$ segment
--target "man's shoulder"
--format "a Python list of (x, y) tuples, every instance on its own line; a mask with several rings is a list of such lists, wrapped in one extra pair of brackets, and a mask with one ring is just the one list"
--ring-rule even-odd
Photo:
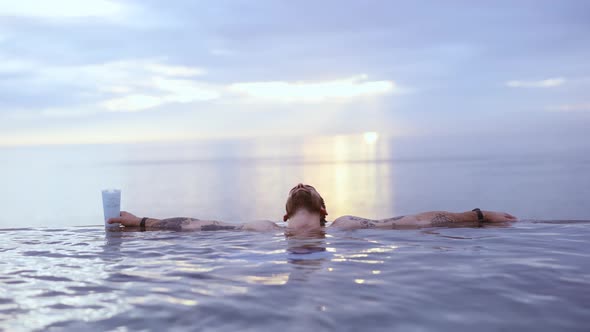
[(244, 224), (242, 229), (244, 230), (261, 231), (267, 231), (276, 230), (280, 228), (276, 223), (268, 220), (256, 220), (258, 221), (254, 221), (248, 222)]
[(345, 215), (337, 218), (333, 221), (333, 224), (338, 222), (350, 220), (353, 220), (359, 217), (357, 217), (350, 215)]
[(361, 220), (369, 220), (367, 219), (366, 219), (350, 215), (345, 215), (335, 219), (330, 226), (332, 227), (345, 228), (358, 228), (359, 224)]

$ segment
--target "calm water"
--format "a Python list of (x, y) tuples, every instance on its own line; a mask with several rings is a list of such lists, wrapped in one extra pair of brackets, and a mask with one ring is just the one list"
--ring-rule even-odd
[[(590, 154), (589, 148), (478, 141), (474, 149), (463, 141), (390, 139), (364, 140), (360, 135), (297, 140), (212, 141), (199, 143), (11, 148), (0, 149), (0, 208), (0, 330), (115, 330), (125, 325), (129, 330), (178, 330), (259, 331), (397, 329), (405, 331), (442, 330), (587, 330), (586, 321), (590, 314), (590, 222)], [(312, 183), (324, 196), (331, 219), (346, 213), (368, 217), (385, 217), (431, 210), (465, 211), (475, 208), (506, 211), (528, 220), (506, 228), (333, 232), (323, 239), (289, 240), (282, 234), (259, 234), (243, 232), (120, 232), (105, 234), (102, 224), (100, 189), (114, 187), (123, 189), (123, 208), (142, 216), (161, 217), (186, 216), (233, 221), (260, 219), (281, 220), (287, 191), (298, 182)]]
[(100, 190), (109, 187), (122, 188), (122, 208), (143, 216), (158, 217), (186, 216), (234, 221), (265, 219), (282, 220), (287, 191), (299, 182), (311, 183), (325, 198), (330, 218), (350, 214), (373, 218), (381, 218), (433, 210), (467, 211), (476, 208), (505, 211), (526, 219), (590, 219), (590, 148), (564, 146), (559, 148), (543, 145), (506, 141), (502, 145), (494, 138), (487, 141), (441, 139), (425, 140), (394, 138), (368, 142), (361, 135), (304, 139), (216, 141), (198, 143), (11, 148), (0, 148), (0, 203), (2, 208), (0, 227), (73, 226), (101, 224), (102, 212)]
[(38, 228), (2, 230), (1, 260), (0, 325), (7, 331), (34, 330), (113, 330), (123, 327), (133, 330), (299, 331), (338, 330), (348, 331), (396, 329), (406, 331), (442, 330), (487, 331), (503, 330), (586, 331), (590, 308), (590, 255), (588, 251), (590, 222), (558, 223), (536, 223), (528, 221), (507, 228), (453, 229), (394, 231), (362, 230), (351, 232), (332, 232), (324, 239), (290, 240), (281, 235), (226, 231), (194, 233), (159, 232), (120, 232), (107, 234), (99, 227)]

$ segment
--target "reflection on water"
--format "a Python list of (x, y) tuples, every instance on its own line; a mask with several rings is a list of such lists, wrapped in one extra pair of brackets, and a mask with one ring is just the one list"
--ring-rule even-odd
[[(376, 213), (383, 213), (380, 215), (394, 215), (393, 206), (393, 187), (390, 183), (391, 173), (390, 175), (391, 165), (379, 161), (389, 158), (387, 142), (382, 142), (379, 146), (375, 140), (367, 142), (362, 136), (334, 136), (336, 137), (323, 138), (324, 142), (312, 141), (305, 145), (302, 170), (303, 174), (302, 178), (304, 182), (313, 184), (322, 194), (328, 203), (328, 211), (334, 216), (353, 214), (374, 217)], [(376, 207), (376, 202), (391, 202), (386, 212)]]
[(460, 141), (447, 150), (441, 149), (442, 143), (421, 145), (419, 141), (370, 135), (348, 135), (316, 138), (210, 141), (191, 143), (51, 147), (0, 149), (4, 161), (0, 181), (0, 199), (6, 207), (0, 217), (0, 227), (80, 225), (100, 224), (102, 217), (100, 190), (109, 187), (119, 187), (123, 190), (122, 201), (123, 208), (141, 215), (156, 217), (187, 216), (234, 221), (282, 219), (287, 192), (294, 185), (301, 182), (313, 184), (325, 198), (330, 218), (348, 214), (380, 218), (432, 210), (470, 210), (474, 208), (508, 211), (522, 218), (553, 219), (590, 219), (585, 200), (590, 194), (590, 177), (586, 175), (590, 161), (584, 153), (536, 155), (516, 154), (508, 156), (459, 148)]
[(32, 330), (196, 330), (236, 331), (246, 328), (288, 331), (311, 330), (357, 330), (384, 327), (388, 329), (437, 330), (477, 329), (482, 330), (584, 330), (590, 301), (589, 287), (590, 255), (584, 248), (590, 235), (590, 222), (552, 223), (521, 222), (509, 228), (485, 228), (439, 229), (435, 232), (379, 230), (362, 230), (351, 232), (332, 230), (324, 236), (306, 239), (286, 237), (280, 231), (275, 234), (244, 232), (106, 232), (100, 227), (0, 230), (3, 241), (0, 247), (0, 328), (9, 331)]

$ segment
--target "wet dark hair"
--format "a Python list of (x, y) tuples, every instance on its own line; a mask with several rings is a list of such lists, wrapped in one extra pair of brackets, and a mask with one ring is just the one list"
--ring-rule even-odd
[[(326, 216), (325, 214), (321, 214), (320, 224), (322, 227), (325, 226), (326, 222)], [(320, 195), (321, 205), (325, 212), (326, 210), (326, 208), (324, 200)]]
[(317, 197), (313, 195), (309, 192), (305, 191), (295, 196), (290, 195), (286, 203), (286, 213), (284, 217), (284, 221), (287, 221), (294, 212), (301, 208), (304, 208), (311, 212), (320, 213), (320, 225), (325, 227), (326, 221), (326, 210), (325, 201), (317, 191), (312, 187), (315, 192), (317, 193)]

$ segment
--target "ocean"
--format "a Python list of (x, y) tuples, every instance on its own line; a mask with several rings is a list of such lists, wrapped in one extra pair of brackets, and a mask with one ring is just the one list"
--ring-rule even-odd
[[(349, 135), (333, 137), (203, 141), (199, 142), (53, 146), (0, 148), (2, 213), (0, 219), (0, 331), (118, 330), (175, 331), (214, 330), (218, 331), (389, 330), (416, 331), (498, 330), (585, 331), (590, 309), (590, 207), (590, 156), (586, 150), (491, 142), (471, 145), (460, 139), (424, 140), (368, 135)], [(506, 211), (522, 219), (506, 227), (336, 231), (329, 228), (325, 237), (304, 240), (287, 238), (283, 233), (134, 231), (104, 232), (100, 189), (121, 188), (123, 209), (141, 216), (208, 218), (232, 222), (262, 219), (281, 221), (288, 189), (300, 182), (313, 184), (325, 198), (330, 220), (349, 214), (370, 218), (382, 218), (434, 210), (463, 211), (474, 209)]]
[(324, 196), (328, 209), (328, 221), (347, 214), (373, 218), (382, 218), (434, 210), (465, 211), (478, 207), (484, 210), (506, 211), (523, 219), (590, 219), (590, 147), (573, 149), (501, 140), (502, 144), (489, 140), (470, 145), (469, 138), (421, 139), (365, 137), (360, 135), (300, 138), (203, 141), (199, 142), (53, 146), (0, 148), (0, 161), (2, 165), (0, 194), (3, 210), (0, 220), (0, 227), (71, 226), (98, 225), (102, 223), (101, 189), (122, 188), (122, 208), (141, 216), (158, 217), (186, 216), (237, 222), (262, 219), (281, 221), (288, 190), (300, 182), (311, 184)]

